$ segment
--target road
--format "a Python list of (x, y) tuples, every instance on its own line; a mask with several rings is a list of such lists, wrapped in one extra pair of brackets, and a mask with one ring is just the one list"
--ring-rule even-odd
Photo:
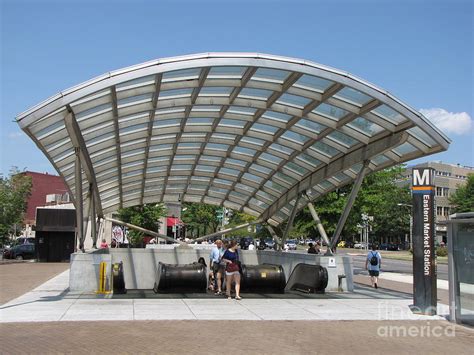
[[(407, 274), (413, 274), (412, 261), (399, 260), (386, 258), (385, 259), (382, 254), (382, 271), (387, 272), (393, 272)], [(362, 255), (366, 252), (355, 249), (338, 249), (337, 255), (347, 255), (351, 256), (353, 260), (354, 272), (355, 275), (362, 274), (366, 275), (368, 273), (365, 269), (365, 263), (366, 255)], [(448, 280), (448, 268), (447, 264), (437, 264), (437, 273), (438, 279), (444, 280)], [(291, 252), (306, 253), (304, 249)], [(354, 254), (362, 254), (360, 255), (352, 255)]]

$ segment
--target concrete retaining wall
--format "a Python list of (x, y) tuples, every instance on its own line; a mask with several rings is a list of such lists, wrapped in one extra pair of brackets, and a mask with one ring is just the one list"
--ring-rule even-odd
[[(100, 250), (90, 253), (84, 253), (73, 254), (71, 260), (70, 289), (76, 291), (92, 292), (97, 290), (98, 280), (98, 266), (102, 260), (108, 263), (107, 270), (110, 279), (111, 263), (123, 262), (126, 289), (152, 289), (155, 281), (156, 266), (161, 262), (169, 264), (186, 264), (195, 262), (202, 256), (209, 265), (209, 249), (185, 248), (180, 247), (172, 249), (159, 247), (144, 249), (116, 249)], [(347, 276), (342, 281), (342, 291), (353, 291), (353, 276), (352, 258), (345, 256), (325, 257), (327, 256), (288, 252), (239, 250), (242, 263), (250, 265), (256, 265), (265, 263), (282, 265), (287, 280), (296, 265), (300, 263), (319, 265), (327, 268), (329, 281), (326, 291), (331, 292), (338, 292), (338, 276), (343, 275)]]

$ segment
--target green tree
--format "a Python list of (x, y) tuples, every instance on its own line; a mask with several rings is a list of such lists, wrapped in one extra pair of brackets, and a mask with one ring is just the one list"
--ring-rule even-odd
[[(358, 225), (361, 221), (361, 214), (366, 213), (374, 217), (372, 224), (372, 233), (378, 237), (387, 236), (400, 238), (409, 232), (410, 210), (397, 204), (411, 204), (411, 197), (408, 187), (399, 187), (395, 183), (400, 177), (405, 167), (398, 166), (374, 173), (365, 177), (360, 190), (346, 222), (342, 235), (344, 237), (352, 236), (358, 233)], [(333, 235), (353, 185), (347, 185), (323, 196), (314, 202), (315, 208), (329, 237)], [(297, 214), (291, 234), (294, 237), (305, 237), (318, 238), (319, 234), (308, 208), (304, 208)]]
[(450, 196), (449, 200), (453, 207), (453, 213), (472, 212), (474, 211), (474, 174), (469, 174), (467, 177), (467, 183), (462, 186), (458, 186), (458, 188), (454, 194)]
[[(118, 212), (119, 219), (125, 222), (136, 225), (143, 228), (154, 231), (158, 231), (159, 227), (159, 219), (166, 216), (167, 212), (163, 203), (159, 203), (157, 204), (147, 204), (140, 206), (136, 206), (120, 209)], [(141, 246), (143, 242), (144, 233), (131, 229), (129, 232), (130, 244), (133, 246)]]
[(218, 231), (219, 221), (217, 217), (218, 212), (221, 207), (217, 206), (200, 203), (183, 203), (183, 208), (182, 219), (186, 226), (188, 233), (187, 235), (193, 238), (201, 236)]
[(16, 166), (11, 168), (8, 178), (5, 178), (0, 174), (0, 232), (1, 244), (5, 243), (9, 235), (13, 233), (14, 229), (13, 226), (18, 224), (17, 233), (21, 231), (23, 223), (23, 218), (27, 208), (27, 200), (31, 193), (32, 183), (31, 177), (28, 176), (20, 172)]

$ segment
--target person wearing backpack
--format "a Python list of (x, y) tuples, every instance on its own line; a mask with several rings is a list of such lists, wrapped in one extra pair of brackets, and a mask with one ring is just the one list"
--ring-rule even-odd
[(377, 250), (377, 246), (374, 244), (372, 244), (372, 249), (368, 254), (366, 260), (365, 267), (368, 271), (371, 278), (371, 281), (372, 287), (378, 288), (378, 277), (380, 272), (381, 262), (381, 256), (379, 252)]

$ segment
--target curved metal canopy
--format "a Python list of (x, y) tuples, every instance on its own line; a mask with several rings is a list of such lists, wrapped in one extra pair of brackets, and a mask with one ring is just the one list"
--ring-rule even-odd
[(370, 161), (368, 169), (374, 171), (447, 149), (450, 141), (420, 114), (385, 91), (345, 72), (304, 60), (253, 53), (207, 53), (157, 60), (108, 73), (60, 93), (17, 117), (17, 122), (48, 158), (71, 190), (75, 190), (74, 168), (75, 148), (80, 147), (85, 191), (90, 183), (95, 189), (95, 202), (99, 212), (113, 212), (119, 208), (147, 203), (185, 201), (206, 203), (243, 211), (275, 225), (287, 219), (299, 193), (306, 191), (309, 198), (314, 199), (354, 180), (365, 161)]

